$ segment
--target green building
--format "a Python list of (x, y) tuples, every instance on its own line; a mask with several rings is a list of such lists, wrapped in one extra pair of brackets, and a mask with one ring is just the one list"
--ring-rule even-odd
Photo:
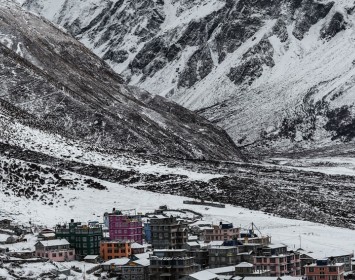
[(56, 238), (60, 239), (64, 238), (69, 242), (72, 248), (75, 248), (76, 257), (80, 260), (89, 255), (100, 255), (100, 242), (103, 237), (103, 231), (101, 226), (97, 223), (89, 223), (89, 225), (82, 225), (81, 222), (76, 222), (72, 219), (70, 223), (62, 225), (57, 225), (55, 231)]

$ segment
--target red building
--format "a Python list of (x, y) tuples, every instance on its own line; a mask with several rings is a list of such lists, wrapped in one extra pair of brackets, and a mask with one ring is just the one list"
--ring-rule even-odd
[(110, 239), (113, 240), (127, 241), (136, 242), (142, 245), (143, 241), (143, 227), (141, 217), (140, 215), (132, 214), (129, 213), (125, 214), (121, 211), (113, 209), (112, 213), (108, 214), (109, 230)]
[(322, 260), (317, 260), (316, 263), (308, 265), (305, 266), (305, 275), (307, 278), (307, 280), (344, 280), (344, 264), (342, 263), (337, 263), (328, 259), (324, 259)]
[(300, 259), (300, 254), (296, 252), (291, 251), (287, 251), (287, 245), (269, 245), (264, 247), (258, 251), (256, 256), (254, 256), (254, 264), (257, 270), (270, 270), (270, 276), (274, 276), (279, 277), (287, 275), (292, 276), (298, 276), (301, 274)]

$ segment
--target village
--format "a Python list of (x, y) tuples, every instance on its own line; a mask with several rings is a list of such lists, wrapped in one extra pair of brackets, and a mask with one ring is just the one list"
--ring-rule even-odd
[[(149, 213), (141, 213), (133, 209), (119, 209), (113, 208), (111, 212), (102, 213), (102, 220), (88, 221), (78, 221), (69, 218), (66, 222), (57, 225), (53, 228), (40, 227), (32, 224), (26, 226), (16, 224), (10, 219), (0, 219), (0, 279), (127, 279), (131, 280), (166, 279), (217, 280), (221, 279), (254, 280), (294, 280), (298, 279), (317, 280), (335, 280), (354, 279), (355, 259), (352, 250), (347, 254), (325, 256), (321, 258), (308, 250), (306, 251), (300, 247), (292, 250), (284, 244), (274, 244), (271, 236), (262, 233), (251, 220), (249, 229), (239, 227), (228, 221), (222, 220), (214, 224), (205, 221), (201, 213), (188, 209), (171, 209), (165, 205)], [(205, 203), (210, 207), (224, 207), (223, 204)], [(186, 200), (186, 204), (193, 203)]]

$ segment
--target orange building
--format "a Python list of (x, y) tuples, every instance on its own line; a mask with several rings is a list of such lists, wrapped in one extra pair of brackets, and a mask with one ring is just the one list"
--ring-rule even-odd
[(305, 275), (307, 278), (307, 280), (344, 280), (344, 264), (342, 263), (337, 263), (328, 259), (323, 259), (325, 260), (317, 260), (316, 263), (308, 265), (305, 266)]
[(131, 248), (131, 242), (127, 241), (101, 241), (100, 244), (100, 255), (102, 259), (106, 261), (108, 260), (125, 257), (128, 258), (130, 257), (132, 253)]

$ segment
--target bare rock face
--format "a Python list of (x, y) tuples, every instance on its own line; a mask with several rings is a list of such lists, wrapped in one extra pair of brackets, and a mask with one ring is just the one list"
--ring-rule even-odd
[[(195, 110), (211, 121), (224, 128), (236, 143), (251, 150), (255, 147), (268, 150), (312, 149), (324, 144), (335, 145), (345, 141), (353, 141), (353, 137), (336, 137), (340, 134), (328, 122), (332, 123), (343, 106), (348, 106), (349, 116), (354, 116), (353, 99), (354, 78), (352, 73), (355, 49), (351, 43), (354, 38), (350, 28), (354, 23), (354, 4), (346, 1), (288, 0), (239, 0), (201, 0), (131, 1), (125, 0), (77, 2), (73, 0), (61, 1), (54, 13), (51, 9), (53, 0), (26, 0), (23, 6), (48, 17), (52, 21), (65, 27), (75, 36), (102, 57), (129, 83), (166, 97), (187, 108)], [(81, 8), (81, 16), (77, 14), (78, 4)]]
[(321, 30), (320, 34), (323, 39), (329, 40), (335, 36), (335, 35), (344, 30), (346, 30), (346, 23), (344, 17), (341, 13), (337, 12), (336, 12), (333, 16), (330, 22), (325, 25)]
[(190, 88), (199, 81), (203, 79), (211, 72), (214, 65), (213, 62), (210, 50), (207, 45), (204, 49), (200, 49), (195, 52), (190, 58), (185, 68), (181, 74), (178, 87), (185, 87)]
[(243, 57), (241, 65), (240, 65), (235, 68), (231, 68), (229, 75), (230, 80), (239, 85), (245, 83), (252, 85), (253, 81), (262, 75), (263, 71), (263, 66), (273, 67), (275, 64), (273, 60), (274, 51), (272, 46), (268, 39), (262, 40), (256, 45), (245, 53)]
[(276, 21), (276, 22), (272, 30), (273, 34), (274, 34), (279, 38), (280, 42), (285, 43), (288, 39), (289, 37), (287, 29), (287, 24), (284, 19), (280, 18)]
[(324, 18), (329, 12), (333, 6), (335, 2), (326, 3), (328, 4), (319, 3), (313, 0), (304, 0), (301, 7), (298, 12), (295, 24), (295, 29), (293, 30), (293, 34), (297, 39), (302, 40), (306, 32), (308, 32), (312, 25), (316, 24), (319, 20)]
[(226, 133), (221, 129), (215, 127), (205, 119), (190, 111), (157, 95), (151, 95), (146, 91), (124, 84), (124, 80), (105, 63), (72, 37), (58, 29), (53, 24), (19, 8), (10, 2), (4, 1), (0, 7), (0, 69), (1, 85), (0, 90), (2, 109), (6, 114), (27, 125), (33, 127), (107, 149), (118, 150), (140, 151), (144, 153), (186, 158), (239, 158), (240, 153)]

